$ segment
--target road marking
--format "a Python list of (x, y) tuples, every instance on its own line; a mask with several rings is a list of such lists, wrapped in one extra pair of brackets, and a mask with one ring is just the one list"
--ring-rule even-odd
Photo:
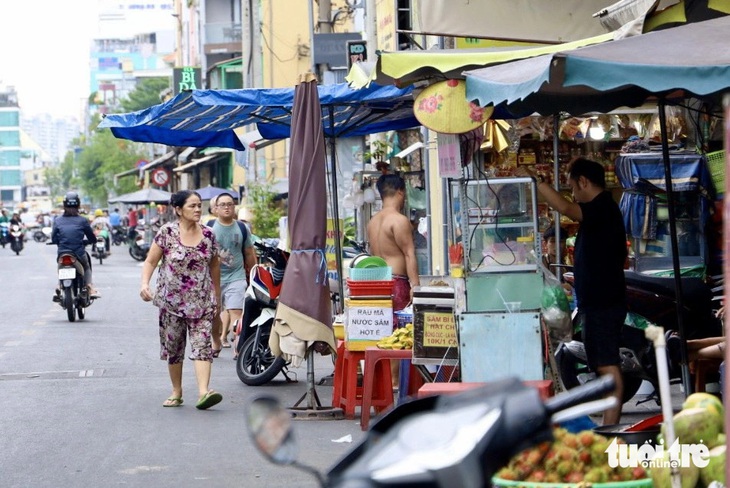
[(44, 320), (40, 321), (37, 321), (32, 324), (34, 326), (42, 326), (46, 324), (46, 321)]
[(97, 377), (103, 375), (104, 371), (103, 369), (97, 370), (95, 375), (95, 370), (91, 369), (93, 370), (83, 370), (79, 372), (79, 377), (92, 377), (96, 375)]
[(21, 345), (22, 341), (9, 341), (4, 344), (5, 347), (13, 347)]
[(120, 474), (124, 474), (133, 475), (144, 473), (160, 472), (168, 470), (170, 466), (139, 466), (131, 468), (118, 471)]
[(21, 333), (21, 335), (27, 336), (36, 334), (38, 332), (35, 330), (22, 330)]

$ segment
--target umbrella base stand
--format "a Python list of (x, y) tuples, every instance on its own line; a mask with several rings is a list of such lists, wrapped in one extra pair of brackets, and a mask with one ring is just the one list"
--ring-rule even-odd
[[(292, 407), (287, 409), (291, 414), (293, 420), (340, 420), (344, 418), (344, 413), (342, 409), (331, 406), (322, 406), (318, 395), (315, 388), (314, 373), (314, 352), (311, 347), (307, 353), (307, 390)], [(300, 406), (305, 399), (307, 400), (307, 406)]]

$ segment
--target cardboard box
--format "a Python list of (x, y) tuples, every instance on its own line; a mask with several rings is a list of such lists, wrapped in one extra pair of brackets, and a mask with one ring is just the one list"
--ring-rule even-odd
[(361, 299), (345, 298), (345, 348), (352, 351), (363, 351), (368, 347), (375, 346), (379, 340), (392, 334), (394, 329), (392, 299)]

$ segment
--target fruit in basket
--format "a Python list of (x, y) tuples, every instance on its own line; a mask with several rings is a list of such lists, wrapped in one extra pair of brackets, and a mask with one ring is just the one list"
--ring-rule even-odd
[(408, 323), (405, 327), (397, 328), (390, 336), (380, 339), (376, 345), (378, 348), (385, 349), (394, 349), (396, 350), (413, 349), (413, 323)]
[[(650, 471), (653, 484), (655, 488), (671, 488), (671, 452), (665, 451), (661, 457), (654, 459), (654, 464)], [(700, 474), (698, 467), (691, 463), (687, 463), (687, 465), (680, 464), (679, 470), (682, 488), (695, 488)]]
[[(706, 408), (686, 408), (675, 414), (673, 418), (675, 435), (681, 444), (694, 444), (703, 443), (707, 445), (714, 444), (723, 427), (723, 417), (721, 417), (713, 410)], [(665, 427), (663, 425), (662, 429), (663, 437), (666, 438), (666, 434), (664, 434)]]
[(648, 478), (644, 468), (611, 468), (606, 461), (606, 451), (612, 440), (591, 431), (585, 431), (574, 434), (559, 428), (554, 430), (555, 440), (551, 443), (544, 443), (521, 452), (512, 458), (506, 467), (497, 473), (498, 478), (516, 481), (559, 483), (604, 483)]
[(726, 451), (726, 445), (718, 446), (710, 450), (709, 464), (705, 467), (700, 469), (700, 477), (704, 486), (709, 486), (712, 481), (717, 481), (725, 485), (726, 476), (725, 475)]

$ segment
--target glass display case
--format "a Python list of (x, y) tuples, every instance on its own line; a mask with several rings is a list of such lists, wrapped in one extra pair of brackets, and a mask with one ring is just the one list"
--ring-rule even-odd
[(455, 232), (454, 242), (462, 242), (464, 250), (464, 265), (466, 273), (493, 273), (537, 271), (537, 265), (541, 258), (541, 246), (538, 228), (538, 215), (536, 185), (534, 179), (523, 177), (464, 180), (452, 182), (453, 228)]

